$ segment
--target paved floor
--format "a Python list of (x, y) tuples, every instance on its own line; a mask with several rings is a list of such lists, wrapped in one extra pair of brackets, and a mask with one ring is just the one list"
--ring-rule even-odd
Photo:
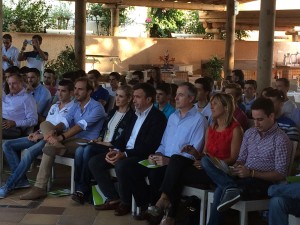
[[(0, 199), (0, 225), (70, 225), (146, 225), (146, 221), (136, 221), (129, 215), (121, 217), (117, 217), (113, 215), (113, 211), (96, 211), (91, 204), (80, 205), (71, 200), (70, 196), (59, 197), (54, 195), (48, 195), (48, 197), (42, 200), (36, 201), (29, 201), (19, 200), (20, 195), (28, 191), (28, 189), (24, 189), (22, 190), (17, 190), (13, 192), (5, 199)], [(57, 176), (53, 185), (52, 190), (55, 190), (69, 187), (69, 176), (70, 172), (68, 167), (63, 166), (56, 166)], [(232, 211), (228, 215), (223, 225), (238, 225), (238, 214)], [(249, 225), (267, 225), (267, 223), (260, 218), (257, 213), (255, 214), (250, 214), (249, 219)], [(35, 165), (32, 171), (27, 174), (30, 179), (35, 179), (37, 169)], [(6, 179), (8, 171), (4, 175), (4, 180)]]

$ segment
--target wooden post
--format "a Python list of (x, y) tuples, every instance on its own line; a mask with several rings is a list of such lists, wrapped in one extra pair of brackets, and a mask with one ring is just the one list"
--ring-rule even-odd
[(259, 26), (259, 34), (258, 51), (257, 80), (258, 88), (257, 92), (260, 93), (262, 89), (266, 87), (271, 86), (272, 70), (273, 56), (274, 34), (275, 25), (276, 9), (276, 0), (268, 0), (266, 1), (261, 1), (260, 11)]
[(86, 43), (85, 39), (86, 33), (86, 0), (75, 0), (75, 57), (77, 64), (79, 68), (85, 70), (85, 55)]
[[(1, 146), (0, 153), (0, 184), (2, 184), (3, 165), (3, 158), (2, 141), (2, 129), (0, 129), (0, 142)], [(3, 24), (3, 13), (2, 0), (0, 2), (0, 35), (2, 38), (3, 34), (2, 32)], [(2, 125), (2, 102), (1, 100), (0, 108), (0, 112), (1, 116), (0, 118), (0, 122)], [(0, 86), (3, 87), (3, 81), (4, 80), (0, 79)], [(0, 57), (0, 62), (2, 66), (2, 57)], [(2, 100), (2, 90), (0, 93), (0, 97)], [(1, 56), (2, 54), (2, 47), (1, 49)], [(3, 77), (3, 74), (2, 75)]]
[(224, 74), (225, 78), (231, 75), (231, 73), (234, 68), (234, 60), (235, 40), (235, 26), (236, 22), (235, 7), (235, 1), (231, 0), (227, 0), (227, 15), (226, 32), (225, 51), (224, 70)]
[(115, 6), (116, 7), (114, 7), (110, 9), (111, 11), (111, 35), (114, 36), (118, 36), (119, 32), (119, 8)]

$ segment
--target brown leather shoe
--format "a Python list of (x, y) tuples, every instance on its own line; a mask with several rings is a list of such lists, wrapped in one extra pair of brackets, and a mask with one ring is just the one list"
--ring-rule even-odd
[(111, 204), (112, 201), (108, 201), (103, 204), (101, 205), (96, 205), (93, 207), (97, 210), (113, 210), (117, 209), (117, 208), (120, 203), (120, 201), (113, 201), (113, 204), (112, 202)]
[(123, 203), (120, 203), (118, 207), (115, 210), (114, 215), (117, 216), (123, 216), (129, 214), (131, 211), (131, 206)]
[(20, 196), (20, 200), (34, 200), (46, 197), (47, 195), (47, 193), (45, 189), (39, 188), (34, 186), (34, 187), (31, 188), (30, 191)]
[(57, 155), (62, 156), (65, 154), (66, 150), (65, 146), (60, 143), (57, 143), (59, 144), (53, 146), (49, 145), (50, 146), (45, 146), (42, 151), (44, 151), (42, 152), (49, 156), (54, 157)]

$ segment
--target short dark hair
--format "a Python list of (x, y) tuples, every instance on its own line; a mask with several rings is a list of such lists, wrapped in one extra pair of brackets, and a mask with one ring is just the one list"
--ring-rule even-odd
[(256, 91), (257, 87), (257, 82), (254, 80), (247, 80), (246, 82), (245, 80), (245, 85), (248, 84), (253, 86)]
[(153, 104), (155, 99), (156, 93), (156, 92), (155, 88), (151, 85), (147, 83), (140, 83), (136, 84), (133, 88), (134, 91), (140, 89), (142, 89), (146, 95), (146, 97), (148, 97), (152, 98), (152, 102)]
[(4, 75), (6, 73), (16, 74), (19, 74), (20, 72), (19, 68), (16, 66), (12, 66), (8, 68), (4, 71)]
[(141, 71), (135, 71), (131, 74), (133, 75), (137, 75), (139, 78), (139, 80), (144, 79), (144, 73)]
[(33, 34), (32, 39), (38, 39), (38, 40), (41, 45), (42, 41), (42, 37), (39, 35), (34, 35)]
[(74, 91), (74, 83), (70, 80), (62, 80), (57, 84), (60, 86), (67, 86), (68, 90), (70, 91)]
[(80, 77), (76, 77), (75, 74), (75, 72), (74, 71), (70, 71), (70, 72), (63, 73), (62, 75), (62, 79), (68, 79), (72, 81), (73, 82), (75, 82), (76, 79)]
[(157, 90), (163, 91), (166, 95), (170, 95), (171, 93), (171, 88), (170, 84), (166, 83), (162, 83), (158, 85), (156, 89)]
[(78, 77), (80, 78), (76, 79), (75, 84), (78, 82), (84, 82), (86, 83), (86, 87), (87, 91), (91, 90), (93, 93), (94, 89), (92, 83), (87, 77)]
[(261, 92), (261, 96), (264, 97), (262, 96), (263, 92), (267, 92), (266, 93), (269, 91), (275, 89), (272, 87), (268, 87), (264, 88)]
[(282, 102), (284, 102), (285, 98), (284, 93), (281, 91), (277, 89), (271, 89), (273, 90), (268, 90), (266, 93), (266, 97), (273, 97)]
[(22, 67), (21, 67), (19, 71), (21, 75), (22, 74), (26, 74), (29, 68), (30, 67), (24, 66)]
[(278, 81), (283, 82), (286, 87), (289, 87), (290, 85), (290, 81), (286, 78), (280, 78), (275, 81)]
[(89, 71), (88, 70), (88, 74), (91, 74), (96, 75), (94, 76), (98, 79), (101, 75), (101, 74), (98, 70), (94, 69)]
[(212, 87), (209, 80), (208, 79), (204, 77), (205, 78), (199, 78), (195, 80), (195, 84), (200, 84), (202, 85), (204, 90), (206, 91), (204, 92), (209, 92), (209, 94), (212, 90)]
[(44, 72), (45, 74), (45, 72), (50, 73), (55, 75), (55, 71), (54, 70), (47, 68), (49, 69), (45, 69)]
[(9, 34), (4, 34), (3, 37), (3, 39), (10, 39), (8, 40), (12, 41), (12, 36)]
[(190, 96), (194, 96), (195, 100), (197, 95), (197, 90), (195, 86), (191, 83), (187, 82), (184, 82), (180, 84), (179, 83), (178, 87), (184, 86), (188, 87), (188, 91)]
[(270, 99), (260, 97), (256, 99), (253, 103), (251, 107), (251, 110), (263, 110), (266, 115), (269, 116), (270, 116), (270, 114), (275, 112), (274, 108), (274, 104), (273, 103)]
[(118, 72), (112, 72), (108, 75), (111, 76), (113, 76), (118, 82), (120, 80), (121, 76)]
[(232, 71), (233, 74), (238, 77), (240, 81), (244, 81), (244, 75), (243, 71), (239, 69), (236, 69)]
[(40, 78), (40, 70), (39, 70), (36, 68), (28, 68), (27, 73), (31, 73), (30, 72), (35, 74), (36, 76)]

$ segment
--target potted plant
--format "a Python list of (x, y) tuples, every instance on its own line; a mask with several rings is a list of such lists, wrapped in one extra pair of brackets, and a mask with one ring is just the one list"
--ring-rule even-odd
[(223, 63), (223, 59), (216, 57), (218, 56), (214, 56), (212, 57), (211, 57), (207, 65), (208, 72), (211, 77), (212, 77), (214, 81), (221, 81), (222, 77)]

